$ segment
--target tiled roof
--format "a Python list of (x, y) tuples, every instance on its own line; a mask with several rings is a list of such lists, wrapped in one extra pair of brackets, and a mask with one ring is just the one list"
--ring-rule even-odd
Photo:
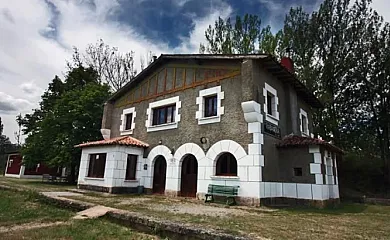
[(143, 147), (147, 147), (150, 145), (137, 139), (129, 136), (122, 136), (124, 137), (119, 137), (105, 140), (101, 140), (92, 142), (83, 143), (75, 146), (76, 147), (87, 147), (91, 146), (110, 145), (121, 145), (130, 146)]
[(293, 135), (288, 135), (284, 137), (283, 137), (281, 141), (276, 145), (279, 147), (287, 147), (302, 146), (315, 145), (319, 145), (323, 146), (328, 149), (333, 151), (342, 153), (343, 151), (339, 148), (332, 144), (320, 139)]

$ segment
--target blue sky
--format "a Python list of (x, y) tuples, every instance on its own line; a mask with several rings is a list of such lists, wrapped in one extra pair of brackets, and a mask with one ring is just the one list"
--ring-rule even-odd
[[(13, 132), (17, 130), (15, 116), (19, 113), (25, 114), (38, 106), (41, 95), (55, 74), (62, 77), (65, 70), (66, 63), (71, 57), (73, 45), (83, 50), (90, 43), (94, 43), (100, 38), (110, 45), (117, 47), (122, 52), (135, 51), (135, 65), (139, 67), (140, 59), (150, 51), (158, 55), (162, 53), (198, 53), (199, 44), (205, 41), (204, 32), (209, 25), (214, 23), (219, 16), (226, 18), (247, 13), (260, 15), (264, 27), (269, 24), (275, 32), (282, 26), (285, 15), (291, 7), (301, 6), (308, 12), (318, 9), (321, 0), (15, 0), (9, 1), (0, 1), (0, 115), (5, 126), (5, 133), (14, 141)], [(390, 0), (373, 0), (373, 7), (389, 21), (390, 13), (385, 10), (390, 8)]]

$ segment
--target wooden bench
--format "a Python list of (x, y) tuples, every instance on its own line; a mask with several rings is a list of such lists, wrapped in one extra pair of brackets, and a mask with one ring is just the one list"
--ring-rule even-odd
[(42, 177), (42, 182), (46, 181), (45, 180), (49, 182), (53, 182), (56, 181), (56, 176), (52, 176), (48, 174), (43, 174)]
[(213, 202), (214, 200), (214, 196), (219, 196), (226, 197), (226, 204), (229, 205), (235, 205), (236, 203), (235, 198), (238, 194), (238, 190), (239, 186), (227, 186), (219, 185), (209, 184), (207, 193), (205, 196), (205, 202)]

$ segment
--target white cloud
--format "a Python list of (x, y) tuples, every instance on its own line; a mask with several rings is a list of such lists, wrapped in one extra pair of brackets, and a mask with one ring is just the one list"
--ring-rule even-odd
[(214, 24), (218, 17), (225, 19), (230, 16), (232, 12), (232, 8), (228, 5), (221, 2), (219, 6), (210, 10), (210, 14), (205, 17), (199, 18), (193, 15), (193, 29), (190, 33), (189, 37), (180, 37), (182, 44), (173, 50), (176, 52), (193, 53), (198, 53), (200, 44), (205, 41), (205, 31), (209, 26)]
[(41, 94), (43, 91), (43, 89), (37, 86), (37, 84), (34, 81), (22, 83), (19, 88), (28, 96), (25, 97), (29, 97), (32, 98), (41, 96)]
[(29, 109), (32, 105), (33, 104), (24, 99), (16, 98), (7, 94), (3, 92), (0, 92), (0, 112), (1, 114), (5, 114), (7, 115), (11, 113), (17, 113), (21, 111)]
[[(66, 59), (70, 59), (73, 45), (83, 50), (89, 43), (94, 43), (101, 38), (109, 45), (117, 47), (121, 52), (136, 51), (135, 60), (150, 51), (156, 54), (175, 52), (186, 53), (198, 53), (199, 43), (204, 41), (204, 31), (209, 24), (213, 24), (219, 15), (227, 17), (231, 12), (231, 8), (225, 4), (217, 4), (225, 8), (212, 9), (209, 14), (202, 18), (194, 16), (193, 29), (189, 37), (180, 38), (184, 41), (177, 47), (173, 49), (163, 42), (153, 41), (138, 33), (130, 26), (111, 20), (113, 15), (120, 10), (120, 0), (95, 0), (94, 7), (87, 1), (77, 1), (47, 0), (56, 7), (57, 15), (53, 15), (52, 9), (43, 0), (30, 0), (28, 1), (0, 1), (0, 8), (0, 64), (0, 85), (1, 99), (7, 103), (2, 108), (11, 110), (0, 112), (2, 118), (4, 122), (6, 135), (12, 136), (17, 127), (15, 120), (15, 115), (20, 112), (24, 114), (28, 112), (33, 108), (38, 106), (39, 97), (47, 87), (48, 83), (57, 75), (63, 77), (61, 73), (66, 69)], [(45, 37), (41, 34), (55, 35), (56, 39)], [(186, 0), (178, 0), (177, 4), (182, 7)], [(139, 62), (135, 63), (139, 69)]]

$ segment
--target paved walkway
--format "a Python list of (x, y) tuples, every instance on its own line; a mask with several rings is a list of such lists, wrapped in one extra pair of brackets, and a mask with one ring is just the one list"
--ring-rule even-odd
[(113, 211), (117, 209), (115, 209), (99, 205), (87, 209), (83, 211), (78, 212), (73, 218), (76, 219), (91, 219), (101, 217), (107, 214), (108, 211)]

